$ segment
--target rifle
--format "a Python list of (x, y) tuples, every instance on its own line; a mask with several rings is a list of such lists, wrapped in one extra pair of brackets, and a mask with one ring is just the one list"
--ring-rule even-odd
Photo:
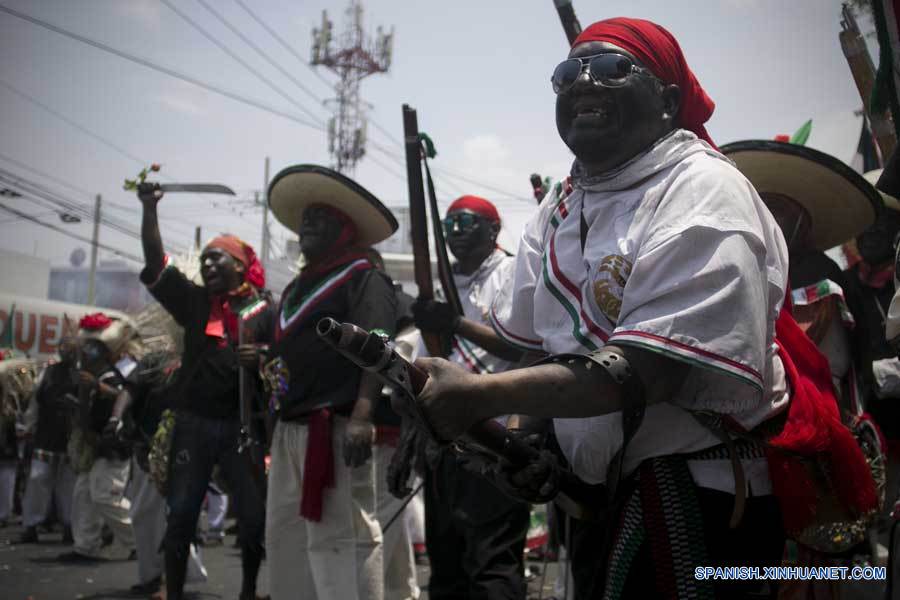
[[(414, 262), (414, 274), (420, 300), (432, 300), (434, 296), (428, 240), (428, 229), (425, 205), (425, 196), (421, 168), (421, 143), (419, 135), (416, 111), (405, 103), (402, 107), (409, 201), (410, 223)], [(445, 357), (451, 353), (451, 342), (448, 337), (433, 333), (423, 332), (423, 339), (426, 347), (431, 355)]]
[[(403, 394), (408, 411), (419, 430), (426, 432), (433, 442), (444, 445), (437, 437), (433, 429), (419, 408), (416, 398), (423, 388), (428, 378), (427, 374), (402, 358), (381, 335), (370, 333), (351, 323), (341, 323), (327, 316), (317, 323), (317, 332), (320, 338), (340, 354), (361, 368), (374, 374), (383, 383), (394, 388)], [(496, 421), (489, 419), (472, 426), (455, 445), (471, 452), (484, 453), (507, 460), (515, 468), (522, 468), (531, 464), (541, 457), (540, 451), (525, 443)], [(568, 514), (580, 519), (592, 520), (596, 518), (585, 485), (570, 472), (554, 464), (552, 478), (556, 486), (551, 496)]]
[(848, 5), (844, 4), (842, 8), (841, 30), (839, 37), (842, 49), (847, 61), (863, 103), (864, 113), (870, 124), (872, 133), (875, 138), (884, 162), (892, 155), (897, 143), (896, 135), (889, 110), (885, 110), (879, 113), (872, 113), (871, 100), (875, 79), (875, 69), (864, 40), (857, 25), (856, 21)]
[(554, 0), (554, 4), (558, 13), (560, 20), (570, 46), (572, 45), (579, 34), (581, 33), (582, 29), (572, 6), (571, 0)]

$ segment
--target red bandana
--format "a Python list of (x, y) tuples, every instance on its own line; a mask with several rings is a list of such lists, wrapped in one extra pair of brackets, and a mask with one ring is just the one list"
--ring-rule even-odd
[(597, 41), (611, 43), (631, 53), (665, 83), (677, 85), (681, 92), (681, 102), (677, 122), (680, 127), (691, 131), (715, 148), (714, 144), (704, 126), (713, 113), (715, 105), (705, 92), (689, 67), (678, 43), (669, 31), (654, 23), (647, 20), (619, 17), (594, 23), (584, 30), (575, 40), (573, 47), (583, 43)]
[(224, 251), (243, 264), (245, 268), (245, 283), (236, 289), (223, 295), (210, 297), (210, 313), (205, 331), (206, 335), (218, 338), (220, 345), (226, 344), (228, 338), (237, 344), (239, 335), (238, 328), (238, 316), (236, 311), (232, 309), (231, 304), (235, 298), (243, 298), (251, 295), (265, 286), (265, 272), (252, 247), (236, 236), (228, 234), (216, 237), (207, 244), (205, 248), (216, 248)]
[(103, 331), (112, 324), (112, 320), (105, 314), (99, 312), (97, 313), (89, 314), (82, 317), (79, 323), (79, 328), (88, 331)]
[(483, 198), (471, 195), (461, 196), (448, 207), (447, 214), (461, 210), (469, 210), (486, 218), (500, 225), (501, 220), (497, 209), (493, 203)]

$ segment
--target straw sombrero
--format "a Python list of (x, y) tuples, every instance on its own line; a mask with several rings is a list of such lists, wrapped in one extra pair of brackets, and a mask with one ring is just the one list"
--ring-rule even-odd
[[(878, 190), (879, 193), (883, 202), (884, 207), (896, 211), (900, 211), (900, 200), (893, 196)], [(875, 187), (884, 169), (876, 169), (863, 174), (864, 178)]]
[(734, 162), (737, 167), (761, 195), (768, 192), (784, 195), (799, 203), (810, 215), (812, 222), (811, 236), (814, 247), (823, 251), (854, 238), (872, 224), (882, 203), (879, 193), (866, 179), (838, 159), (817, 150), (795, 144), (764, 140), (747, 140), (721, 146), (721, 152)]
[(137, 328), (130, 318), (110, 317), (101, 313), (96, 313), (82, 318), (77, 335), (79, 341), (95, 340), (103, 344), (114, 356), (124, 352), (134, 355), (140, 355), (140, 340)]
[(324, 204), (338, 209), (350, 217), (356, 226), (358, 233), (357, 244), (364, 247), (373, 245), (391, 236), (398, 228), (397, 218), (374, 195), (354, 181), (335, 171), (318, 165), (298, 165), (286, 168), (276, 175), (269, 186), (268, 204), (276, 218), (287, 228), (298, 234), (303, 213), (308, 206), (315, 204)]

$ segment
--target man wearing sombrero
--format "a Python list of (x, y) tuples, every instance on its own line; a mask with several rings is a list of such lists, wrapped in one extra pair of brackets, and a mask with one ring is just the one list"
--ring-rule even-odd
[(865, 322), (858, 322), (864, 312), (855, 283), (824, 251), (854, 239), (875, 222), (877, 212), (882, 211), (882, 202), (876, 190), (865, 178), (837, 159), (815, 149), (785, 142), (762, 140), (748, 140), (731, 143), (722, 147), (722, 151), (749, 180), (773, 215), (787, 242), (790, 261), (789, 276), (795, 318), (806, 333), (819, 347), (828, 359), (842, 406), (850, 414), (863, 414), (863, 405), (856, 396), (856, 380), (853, 365), (861, 366), (859, 348), (868, 335)]
[(418, 359), (430, 377), (417, 401), (439, 437), (450, 441), (481, 420), (511, 413), (553, 418), (557, 441), (572, 471), (585, 482), (606, 486), (609, 538), (604, 554), (575, 580), (579, 597), (630, 598), (729, 598), (773, 597), (768, 582), (708, 580), (697, 576), (697, 566), (772, 566), (780, 562), (784, 539), (783, 526), (805, 528), (818, 495), (797, 455), (767, 453), (761, 444), (737, 439), (737, 429), (752, 430), (782, 414), (787, 422), (766, 442), (809, 456), (826, 450), (845, 505), (861, 513), (875, 507), (875, 492), (863, 456), (838, 418), (827, 363), (783, 308), (787, 286), (787, 248), (776, 223), (748, 181), (716, 149), (704, 125), (715, 109), (670, 31), (642, 19), (613, 18), (586, 27), (551, 76), (559, 136), (576, 157), (569, 182), (547, 196), (524, 232), (517, 253), (514, 279), (495, 302), (491, 325), (510, 344), (551, 355), (545, 363), (492, 375), (475, 375), (443, 359)]
[(399, 225), (383, 203), (355, 182), (329, 169), (312, 164), (285, 168), (272, 180), (268, 195), (270, 208), (281, 223), (299, 235), (305, 265), (282, 294), (269, 363), (264, 370), (271, 392), (271, 408), (279, 414), (272, 441), (267, 507), (266, 536), (270, 589), (273, 600), (291, 600), (301, 593), (321, 599), (333, 598), (366, 600), (382, 598), (382, 533), (376, 517), (375, 466), (371, 458), (376, 432), (371, 415), (382, 388), (378, 381), (326, 346), (316, 335), (315, 325), (323, 316), (351, 322), (367, 330), (391, 335), (396, 322), (396, 296), (390, 279), (375, 268), (367, 257), (367, 248), (391, 235)]
[[(143, 206), (142, 241), (146, 265), (140, 276), (148, 290), (184, 329), (184, 348), (180, 369), (173, 384), (172, 403), (177, 409), (169, 462), (167, 507), (168, 517), (164, 542), (167, 600), (180, 600), (183, 596), (189, 547), (195, 536), (197, 521), (214, 466), (218, 464), (225, 477), (236, 505), (243, 576), (240, 600), (254, 600), (258, 572), (263, 554), (264, 516), (265, 507), (259, 444), (244, 444), (258, 432), (243, 430), (240, 415), (240, 400), (254, 406), (262, 399), (258, 370), (261, 354), (271, 337), (273, 308), (270, 295), (265, 290), (265, 273), (251, 246), (233, 235), (220, 235), (207, 243), (200, 255), (202, 286), (191, 281), (169, 261), (164, 252), (157, 218), (157, 203), (163, 194), (155, 184), (141, 184), (137, 194)], [(245, 369), (245, 378), (238, 376), (241, 368)]]

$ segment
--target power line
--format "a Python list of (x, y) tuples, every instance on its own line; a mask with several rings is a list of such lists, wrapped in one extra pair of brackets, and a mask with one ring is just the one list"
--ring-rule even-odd
[[(35, 217), (4, 205), (0, 203), (0, 210), (4, 210), (21, 218), (57, 232), (58, 233), (85, 243), (92, 244), (92, 240), (65, 230), (57, 226), (42, 221)], [(97, 247), (122, 257), (133, 261), (139, 264), (143, 264), (143, 259), (137, 256), (127, 252), (98, 242)]]
[(276, 84), (260, 73), (227, 46), (207, 31), (198, 23), (177, 8), (168, 0), (158, 0), (174, 12), (208, 40), (223, 51), (249, 71), (258, 79), (289, 102), (298, 108), (316, 121), (320, 126), (324, 126), (324, 121), (321, 121), (319, 117), (310, 111), (291, 96), (279, 88)]
[(333, 84), (330, 82), (315, 69), (302, 58), (298, 52), (291, 46), (272, 28), (267, 24), (256, 14), (241, 0), (234, 0), (244, 11), (248, 13), (251, 17), (302, 64), (308, 68), (317, 78), (331, 88)]
[(215, 10), (204, 0), (196, 0), (202, 6), (245, 43), (252, 48), (270, 64), (282, 74), (313, 99), (321, 104), (325, 101), (317, 96), (288, 71), (279, 64), (273, 59), (258, 45), (242, 33), (238, 28), (233, 25), (220, 13)]
[(192, 84), (207, 90), (276, 115), (290, 120), (315, 130), (325, 132), (324, 128), (317, 124), (263, 103), (199, 80), (170, 68), (159, 65), (147, 59), (125, 52), (83, 36), (74, 33), (41, 20), (0, 5), (1, 11), (49, 30), (149, 68)]

